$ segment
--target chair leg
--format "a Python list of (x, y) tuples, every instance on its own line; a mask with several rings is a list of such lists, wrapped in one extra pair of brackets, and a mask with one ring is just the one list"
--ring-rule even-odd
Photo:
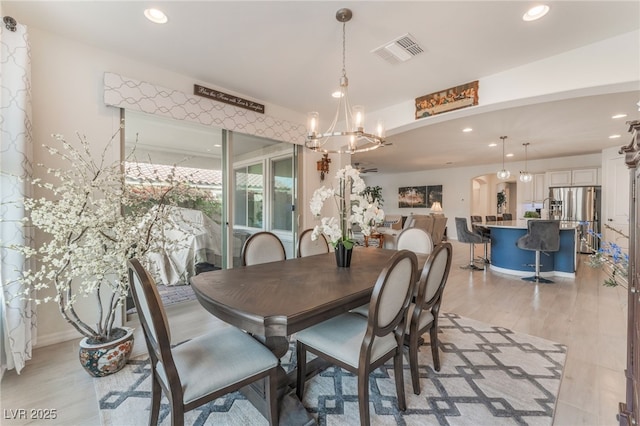
[(303, 399), (305, 382), (306, 372), (306, 347), (299, 341), (297, 341), (296, 346), (297, 353), (296, 354), (297, 366), (297, 370), (296, 393), (298, 398), (301, 402)]
[(410, 334), (409, 339), (409, 360), (412, 382), (413, 390), (415, 395), (420, 395), (421, 390), (419, 380), (418, 350), (418, 343), (420, 336), (417, 335), (419, 334), (416, 329), (416, 332)]
[(184, 409), (182, 401), (173, 400), (171, 404), (171, 426), (184, 426)]
[(358, 370), (358, 398), (359, 406), (360, 422), (361, 426), (370, 426), (369, 401), (369, 372), (367, 366), (361, 366)]
[[(406, 410), (406, 402), (404, 390), (403, 363), (402, 346), (399, 346), (396, 351), (396, 355), (394, 357), (394, 368), (396, 387), (397, 396), (398, 404), (398, 408), (401, 412)], [(368, 406), (368, 399), (367, 404)]]
[(430, 332), (430, 341), (433, 361), (434, 363), (434, 368), (436, 371), (440, 371), (440, 365), (439, 352), (438, 341), (437, 322), (434, 321), (431, 327)]
[(152, 389), (151, 402), (150, 413), (149, 426), (155, 426), (158, 424), (160, 407), (162, 392), (161, 387), (155, 375), (152, 372)]
[(266, 379), (267, 381), (265, 389), (266, 389), (266, 398), (268, 402), (267, 408), (268, 412), (268, 418), (270, 426), (277, 426), (279, 423), (278, 398), (277, 397), (277, 375), (278, 369), (273, 367), (269, 375)]

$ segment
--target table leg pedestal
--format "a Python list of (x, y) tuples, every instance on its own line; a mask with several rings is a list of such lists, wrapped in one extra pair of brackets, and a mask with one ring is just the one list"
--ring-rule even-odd
[[(278, 366), (278, 389), (277, 393), (279, 410), (279, 426), (304, 426), (317, 424), (315, 419), (311, 415), (304, 407), (295, 394), (295, 380), (291, 383), (289, 376), (282, 366)], [(268, 404), (266, 398), (266, 380), (260, 380), (241, 389), (241, 393), (266, 417)], [(280, 359), (287, 353), (289, 346), (289, 342), (286, 336), (272, 336), (266, 337), (253, 335), (255, 338), (266, 346)]]

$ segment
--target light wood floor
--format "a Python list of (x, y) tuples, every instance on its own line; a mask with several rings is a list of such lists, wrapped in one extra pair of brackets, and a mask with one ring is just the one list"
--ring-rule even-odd
[[(615, 425), (618, 402), (624, 400), (624, 371), (626, 363), (626, 289), (603, 287), (601, 272), (590, 268), (580, 262), (576, 279), (557, 278), (555, 284), (537, 285), (509, 276), (488, 271), (469, 272), (458, 267), (468, 262), (468, 246), (454, 241), (454, 257), (452, 270), (446, 287), (442, 310), (562, 343), (569, 347), (554, 423), (556, 425)], [(34, 349), (33, 359), (19, 377), (14, 371), (7, 372), (0, 385), (0, 423), (4, 425), (33, 424), (100, 425), (98, 407), (92, 380), (79, 366), (77, 340)], [(218, 322), (195, 302), (188, 302), (168, 308), (173, 340), (180, 341), (198, 334)], [(53, 421), (9, 420), (9, 410), (26, 409), (56, 409), (58, 418)], [(139, 355), (146, 352), (143, 338), (138, 332), (134, 352)]]

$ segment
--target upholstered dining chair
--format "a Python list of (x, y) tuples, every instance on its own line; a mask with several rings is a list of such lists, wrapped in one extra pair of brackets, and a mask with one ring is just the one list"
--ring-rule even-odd
[(298, 242), (298, 257), (303, 257), (327, 253), (329, 252), (329, 246), (325, 236), (321, 233), (316, 240), (312, 240), (311, 236), (314, 229), (305, 229), (300, 235)]
[(497, 220), (497, 216), (493, 215), (487, 215), (486, 217), (485, 215), (486, 221), (487, 222), (496, 222)]
[(448, 219), (445, 215), (434, 215), (434, 225), (432, 234), (432, 238), (434, 245), (436, 245), (442, 242), (444, 238), (447, 223)]
[(419, 395), (421, 391), (420, 387), (418, 367), (418, 350), (421, 336), (429, 330), (432, 355), (435, 370), (440, 372), (440, 366), (438, 342), (438, 315), (441, 304), (443, 291), (450, 271), (452, 256), (452, 245), (446, 241), (436, 246), (424, 265), (417, 287), (417, 294), (415, 300), (408, 309), (406, 331), (409, 342), (409, 360), (414, 394)]
[(508, 221), (513, 220), (513, 217), (511, 213), (503, 213), (502, 216), (503, 221)]
[(306, 355), (308, 351), (357, 375), (358, 399), (361, 425), (370, 425), (369, 404), (369, 374), (393, 357), (398, 407), (403, 412), (406, 408), (403, 375), (403, 343), (405, 332), (407, 311), (414, 288), (417, 265), (417, 256), (406, 249), (394, 254), (380, 274), (374, 287), (369, 306), (369, 316), (365, 317), (351, 312), (330, 319), (296, 333), (297, 343), (297, 396), (303, 400), (306, 374)]
[(130, 259), (128, 263), (128, 273), (131, 290), (142, 327), (150, 359), (152, 379), (151, 394), (150, 425), (158, 424), (161, 398), (163, 391), (169, 402), (171, 409), (171, 425), (184, 425), (184, 413), (261, 379), (266, 379), (267, 419), (271, 425), (279, 425), (279, 417), (277, 399), (277, 374), (278, 360), (269, 349), (238, 328), (227, 326), (218, 328), (172, 348), (168, 321), (156, 286), (151, 277), (137, 259)]
[(241, 255), (242, 261), (242, 266), (246, 266), (271, 262), (286, 260), (286, 251), (280, 239), (274, 234), (270, 232), (262, 231), (251, 235), (245, 242), (243, 246)]
[(434, 245), (431, 237), (427, 232), (420, 228), (410, 228), (402, 231), (398, 236), (396, 246), (397, 250), (401, 250), (405, 249), (417, 253), (428, 254), (432, 252)]

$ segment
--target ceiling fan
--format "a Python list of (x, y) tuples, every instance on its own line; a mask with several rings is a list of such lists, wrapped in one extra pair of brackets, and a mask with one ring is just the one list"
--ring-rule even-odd
[(359, 162), (355, 162), (354, 164), (354, 168), (360, 173), (378, 172), (378, 168), (376, 167), (367, 168), (363, 166), (362, 165), (361, 167)]

